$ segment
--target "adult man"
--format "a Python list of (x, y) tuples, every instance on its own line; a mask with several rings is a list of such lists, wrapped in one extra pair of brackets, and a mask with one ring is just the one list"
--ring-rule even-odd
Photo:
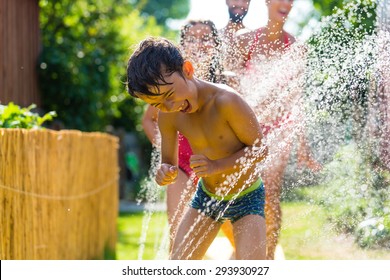
[(229, 20), (226, 26), (220, 30), (220, 35), (223, 43), (222, 50), (224, 65), (225, 74), (227, 79), (228, 84), (237, 89), (238, 87), (238, 81), (235, 77), (234, 70), (238, 68), (236, 64), (240, 55), (239, 50), (237, 46), (236, 33), (241, 30), (245, 30), (246, 28), (243, 23), (243, 20), (247, 14), (251, 0), (226, 0), (226, 4), (228, 7), (229, 16)]
[(243, 20), (247, 14), (249, 6), (251, 1), (249, 0), (226, 0), (226, 5), (228, 6), (229, 20), (226, 26), (222, 29), (220, 31), (223, 41), (228, 42), (233, 42), (235, 34), (238, 30), (245, 29), (244, 23), (243, 25)]

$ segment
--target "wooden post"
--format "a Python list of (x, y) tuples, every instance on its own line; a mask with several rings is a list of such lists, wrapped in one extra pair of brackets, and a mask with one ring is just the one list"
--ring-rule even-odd
[(40, 47), (39, 16), (39, 8), (38, 4), (39, 0), (0, 0), (0, 104), (6, 104), (11, 101), (21, 106), (25, 107), (33, 103), (40, 105), (40, 100), (37, 75), (37, 61)]

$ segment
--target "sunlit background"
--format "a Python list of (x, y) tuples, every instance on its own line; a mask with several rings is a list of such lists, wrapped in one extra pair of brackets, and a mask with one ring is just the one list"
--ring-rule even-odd
[[(153, 259), (164, 235), (163, 227), (166, 223), (164, 189), (157, 187), (149, 171), (156, 168), (158, 155), (146, 137), (141, 122), (146, 106), (141, 100), (130, 97), (126, 90), (126, 63), (135, 46), (147, 36), (162, 36), (178, 43), (180, 26), (188, 19), (212, 19), (220, 29), (227, 24), (228, 16), (225, 0), (17, 0), (3, 1), (0, 7), (0, 73), (0, 163), (0, 196), (3, 200), (0, 218), (0, 259), (101, 259), (105, 258), (128, 259)], [(277, 93), (279, 99), (288, 99), (290, 89), (302, 90), (305, 105), (296, 109), (305, 110), (307, 137), (314, 155), (324, 166), (324, 173), (314, 175), (306, 169), (298, 169), (295, 154), (291, 157), (285, 174), (282, 195), (283, 223), (280, 243), (287, 259), (390, 259), (390, 217), (389, 102), (390, 36), (390, 0), (295, 0), (285, 28), (299, 39), (295, 51), (307, 48), (307, 58), (283, 59), (256, 66), (270, 66), (260, 75), (250, 75), (251, 98), (256, 101), (261, 94)], [(263, 0), (252, 0), (245, 23), (248, 28), (254, 29), (266, 25), (267, 11)], [(293, 83), (285, 77), (296, 67), (303, 70)], [(276, 76), (278, 81), (289, 81), (288, 86), (272, 91)], [(78, 141), (64, 146), (65, 135), (72, 136)], [(17, 136), (10, 128), (25, 128)], [(102, 137), (110, 143), (99, 142)], [(100, 132), (90, 137), (89, 132)]]
[[(314, 28), (318, 25), (318, 12), (316, 12), (313, 6), (313, 2), (310, 0), (295, 0), (293, 8), (290, 13), (286, 26), (287, 31), (302, 39), (306, 39), (311, 35)], [(227, 23), (228, 19), (228, 12), (225, 0), (190, 0), (190, 6), (191, 8), (186, 20), (190, 19), (212, 19), (213, 21), (219, 29), (224, 27)], [(264, 0), (251, 0), (250, 7), (248, 13), (244, 19), (244, 23), (249, 29), (253, 29), (266, 25), (268, 13)], [(170, 20), (169, 25), (173, 28), (179, 28), (180, 26), (185, 20)], [(302, 23), (307, 20), (308, 24), (302, 27)], [(313, 17), (316, 13), (317, 17)]]

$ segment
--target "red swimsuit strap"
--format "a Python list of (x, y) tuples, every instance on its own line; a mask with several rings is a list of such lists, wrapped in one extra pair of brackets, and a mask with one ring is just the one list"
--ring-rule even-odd
[(284, 35), (284, 47), (285, 49), (289, 47), (291, 43), (290, 42), (289, 38), (288, 33), (285, 32)]

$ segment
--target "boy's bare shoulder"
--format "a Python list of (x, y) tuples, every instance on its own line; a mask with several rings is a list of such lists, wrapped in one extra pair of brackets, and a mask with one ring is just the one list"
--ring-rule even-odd
[(240, 94), (232, 88), (226, 85), (222, 84), (218, 85), (218, 90), (216, 93), (215, 102), (215, 106), (220, 110), (224, 110), (235, 106), (241, 103), (242, 102), (244, 102)]

